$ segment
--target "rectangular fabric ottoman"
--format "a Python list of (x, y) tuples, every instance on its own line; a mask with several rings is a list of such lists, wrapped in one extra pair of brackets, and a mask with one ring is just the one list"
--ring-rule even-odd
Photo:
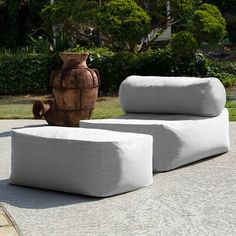
[(14, 184), (40, 188), (101, 197), (110, 196), (134, 190), (152, 184), (153, 179), (152, 174), (152, 145), (153, 139), (150, 135), (121, 132), (117, 132), (95, 129), (72, 128), (60, 127), (51, 127), (47, 126), (43, 127), (18, 129), (12, 131), (12, 167), (10, 179), (10, 183)]
[(116, 131), (129, 132), (148, 134), (153, 136), (153, 168), (154, 172), (159, 172), (168, 171), (189, 163), (211, 156), (226, 152), (230, 149), (229, 134), (229, 125), (228, 110), (224, 108), (222, 112), (219, 116), (213, 117), (205, 117), (189, 115), (161, 114), (141, 114), (129, 113), (113, 119), (85, 120), (80, 122), (80, 126), (84, 128), (103, 129)]

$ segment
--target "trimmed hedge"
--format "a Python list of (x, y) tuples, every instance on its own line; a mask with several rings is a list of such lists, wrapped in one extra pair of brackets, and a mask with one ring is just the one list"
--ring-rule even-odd
[(186, 58), (185, 57), (177, 58), (173, 56), (170, 47), (165, 48), (157, 50), (151, 50), (138, 54), (127, 52), (118, 52), (111, 56), (106, 56), (99, 58), (95, 58), (93, 61), (89, 62), (90, 67), (96, 68), (100, 71), (101, 77), (101, 88), (100, 90), (102, 95), (113, 94), (117, 94), (119, 87), (120, 83), (128, 76), (133, 74), (140, 75), (148, 75), (171, 76), (193, 76), (204, 77), (208, 75), (209, 71), (208, 63), (204, 56), (200, 53), (195, 53), (192, 59)]
[[(100, 48), (98, 49), (90, 49), (90, 55), (88, 61), (89, 68), (96, 68), (99, 70), (101, 77), (100, 95), (114, 95), (118, 93), (120, 83), (128, 76), (133, 74), (140, 75), (178, 76), (195, 76), (199, 77), (216, 76), (222, 81), (225, 86), (230, 86), (236, 83), (236, 63), (224, 62), (210, 62), (199, 52), (194, 53), (191, 59), (185, 56), (177, 57), (172, 54), (171, 47), (155, 50), (151, 50), (138, 54), (127, 52), (119, 52), (115, 53), (107, 49)], [(49, 80), (51, 71), (60, 66), (61, 62), (57, 55), (50, 55), (26, 53), (18, 53), (16, 54), (0, 54), (0, 95), (33, 94), (41, 94), (50, 92)], [(82, 49), (77, 50), (81, 52)]]
[(100, 95), (112, 95), (117, 94), (119, 87), (120, 83), (128, 76), (132, 74), (133, 74), (132, 69), (132, 67), (136, 57), (135, 54), (127, 52), (120, 52), (110, 56), (100, 57), (96, 58), (88, 63), (91, 68), (97, 68), (100, 73), (101, 81), (100, 91)]
[(29, 94), (40, 94), (45, 93), (50, 91), (49, 82), (50, 74), (52, 70), (60, 65), (60, 61), (57, 55), (50, 55), (27, 53), (19, 53), (15, 54), (0, 54), (0, 95), (6, 95)]

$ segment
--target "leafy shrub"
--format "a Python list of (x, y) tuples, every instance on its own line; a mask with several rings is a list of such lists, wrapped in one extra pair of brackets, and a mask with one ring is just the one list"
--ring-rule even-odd
[(100, 73), (101, 79), (101, 86), (100, 88), (101, 94), (117, 94), (120, 83), (128, 76), (133, 73), (132, 72), (132, 67), (135, 60), (136, 55), (133, 53), (129, 52), (125, 51), (127, 52), (119, 52), (113, 55), (109, 56), (104, 56), (99, 58), (95, 58), (94, 60), (89, 63), (90, 67), (98, 69)]
[(51, 53), (50, 47), (50, 43), (48, 39), (46, 37), (45, 39), (42, 37), (38, 37), (38, 39), (34, 38), (30, 36), (29, 35), (30, 41), (30, 45), (34, 51), (38, 53), (49, 54)]
[(127, 45), (129, 45), (129, 49), (134, 52), (135, 45), (140, 42), (141, 38), (147, 34), (149, 29), (151, 20), (148, 14), (140, 7), (137, 4), (134, 0), (125, 0), (127, 1), (119, 0), (112, 0), (106, 4), (101, 8), (100, 13), (97, 18), (99, 26), (102, 32), (108, 36), (108, 38), (111, 38), (113, 43), (120, 44), (123, 48)]
[(224, 86), (228, 87), (232, 86), (236, 84), (236, 62), (232, 62), (214, 61), (210, 61), (210, 65), (211, 71), (210, 75), (215, 77), (219, 78), (224, 85)]
[(219, 41), (222, 40), (226, 33), (226, 22), (218, 8), (216, 6), (209, 4), (203, 4), (194, 12), (192, 30), (196, 39), (200, 42), (205, 42), (214, 43)]
[(211, 60), (210, 65), (213, 71), (219, 73), (223, 72), (231, 74), (235, 74), (236, 76), (236, 62), (224, 61), (212, 61)]
[(88, 64), (92, 62), (94, 60), (99, 59), (103, 59), (105, 57), (110, 57), (114, 55), (114, 52), (108, 49), (109, 48), (101, 47), (94, 47), (88, 48), (82, 47), (79, 45), (78, 44), (75, 48), (71, 48), (65, 51), (70, 52), (79, 52), (77, 53), (83, 52), (87, 52), (89, 53)]
[(217, 21), (225, 27), (226, 26), (226, 22), (222, 14), (218, 8), (217, 6), (211, 4), (205, 3), (201, 5), (200, 6), (198, 9), (198, 10), (202, 10), (207, 12), (217, 19)]
[(172, 36), (171, 43), (172, 52), (175, 56), (180, 57), (192, 57), (195, 52), (196, 52), (198, 46), (196, 40), (191, 32), (186, 32), (182, 31)]
[(66, 35), (62, 32), (58, 32), (58, 33), (54, 35), (53, 39), (52, 39), (49, 37), (44, 37), (40, 36), (37, 38), (36, 38), (29, 36), (27, 37), (30, 39), (29, 44), (30, 47), (28, 48), (38, 53), (47, 54), (51, 54), (52, 52), (56, 53), (57, 52), (61, 52), (67, 50), (69, 47), (70, 49), (69, 41)]
[(171, 51), (169, 47), (166, 47), (168, 48), (153, 50), (149, 50), (145, 52), (138, 54), (135, 61), (134, 65), (132, 66), (132, 70), (133, 74), (146, 75), (171, 75), (172, 73), (172, 58)]
[(202, 53), (197, 51), (193, 54), (191, 58), (189, 57), (184, 57), (180, 58), (172, 53), (171, 47), (167, 46), (168, 47), (156, 50), (151, 50), (143, 53), (137, 56), (136, 61), (133, 67), (133, 74), (147, 75), (170, 76), (197, 76), (202, 77), (207, 76), (209, 69), (208, 63), (206, 59)]
[(6, 95), (25, 94), (32, 93), (36, 94), (45, 93), (50, 91), (49, 84), (50, 72), (56, 67), (60, 64), (60, 62), (57, 56), (53, 55), (17, 53), (18, 54), (0, 54), (0, 95)]
[(236, 75), (231, 74), (227, 73), (213, 73), (212, 75), (220, 80), (225, 87), (230, 87), (236, 84)]
[(191, 76), (202, 77), (206, 77), (209, 75), (209, 71), (210, 69), (208, 63), (208, 61), (203, 54), (199, 51), (198, 51), (194, 53), (191, 58), (187, 57), (181, 58), (181, 61), (179, 57), (172, 57), (173, 63), (172, 75), (177, 76), (175, 75), (184, 76)]

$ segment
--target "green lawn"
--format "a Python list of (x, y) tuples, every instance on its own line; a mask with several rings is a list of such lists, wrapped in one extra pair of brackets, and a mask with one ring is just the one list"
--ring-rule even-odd
[[(50, 97), (48, 96), (16, 96), (18, 97), (13, 96), (10, 96), (6, 97), (0, 97), (0, 119), (31, 119), (33, 118), (32, 109), (33, 104), (35, 100), (45, 100)], [(117, 97), (99, 97), (94, 111), (92, 117), (94, 119), (111, 118), (122, 114), (122, 111), (120, 107), (119, 102)]]
[(228, 101), (226, 104), (227, 109), (228, 107), (230, 117), (230, 121), (236, 121), (236, 102)]
[[(48, 98), (48, 96), (18, 96), (16, 97), (10, 96), (6, 97), (0, 97), (0, 119), (33, 119), (32, 110), (32, 105), (34, 101), (39, 99), (44, 100)], [(92, 116), (93, 119), (97, 119), (110, 118), (120, 115), (123, 113), (119, 104), (119, 101), (117, 97), (100, 97), (97, 102), (95, 109)], [(228, 101), (226, 106), (229, 110), (230, 116), (230, 121), (236, 121), (236, 102)]]

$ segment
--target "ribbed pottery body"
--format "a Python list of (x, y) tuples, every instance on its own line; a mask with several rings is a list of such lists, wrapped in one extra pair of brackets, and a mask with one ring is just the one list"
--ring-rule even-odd
[[(87, 67), (86, 61), (88, 57), (88, 53), (61, 53), (60, 56), (63, 62), (63, 67), (59, 70), (53, 71), (51, 75), (51, 85), (56, 109), (61, 118), (60, 117), (61, 121), (56, 123), (51, 121), (51, 116), (49, 124), (50, 123), (54, 125), (75, 126), (79, 126), (80, 120), (86, 119), (90, 119), (93, 109), (94, 109), (98, 94), (99, 82), (99, 78), (97, 70), (91, 69)], [(45, 116), (45, 117), (47, 121), (47, 117)]]

